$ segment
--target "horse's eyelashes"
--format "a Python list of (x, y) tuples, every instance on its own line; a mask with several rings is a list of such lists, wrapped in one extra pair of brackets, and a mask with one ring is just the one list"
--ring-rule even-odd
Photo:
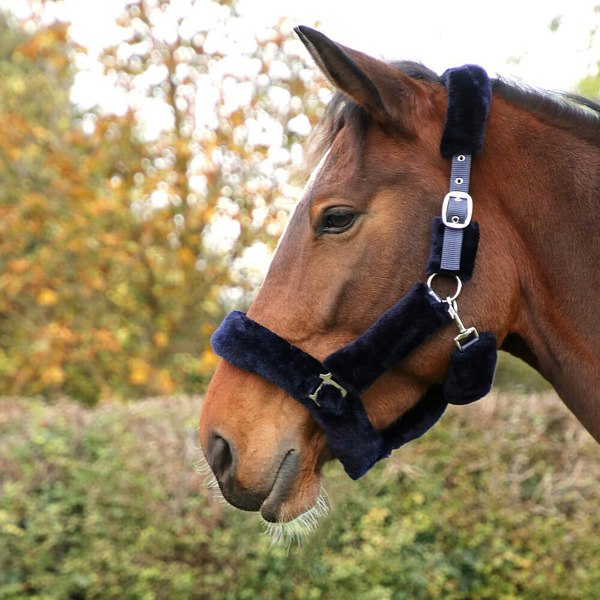
[(328, 210), (323, 216), (319, 228), (319, 234), (330, 233), (341, 233), (347, 230), (354, 224), (356, 217), (356, 213), (348, 209), (337, 208)]

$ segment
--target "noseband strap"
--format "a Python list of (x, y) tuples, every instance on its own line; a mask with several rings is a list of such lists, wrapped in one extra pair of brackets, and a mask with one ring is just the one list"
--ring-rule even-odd
[[(427, 285), (418, 283), (358, 338), (320, 361), (240, 312), (234, 311), (228, 315), (211, 339), (215, 352), (236, 367), (258, 375), (278, 386), (308, 409), (325, 434), (332, 452), (340, 461), (351, 478), (358, 479), (377, 462), (405, 443), (419, 437), (437, 422), (449, 402), (462, 405), (486, 395), (491, 386), (496, 359), (496, 339), (489, 331), (479, 335), (474, 328), (465, 329), (458, 315), (456, 302), (451, 298), (443, 300)], [(430, 387), (418, 403), (385, 429), (376, 431), (369, 419), (360, 396), (384, 373), (397, 366), (434, 333), (454, 320), (462, 331), (456, 339), (458, 347), (451, 353), (450, 366), (444, 383)], [(491, 97), (491, 86), (486, 74), (480, 67), (469, 65), (445, 73), (443, 77), (449, 96), (447, 121), (441, 146), (442, 153), (470, 157), (481, 150), (486, 119)], [(465, 212), (456, 197), (444, 202), (444, 215), (433, 222), (431, 252), (427, 267), (428, 274), (453, 275), (469, 279), (474, 266), (478, 240), (477, 224), (470, 221), (472, 208)], [(457, 223), (461, 225), (460, 241), (455, 233)], [(448, 209), (447, 203), (457, 204)], [(453, 167), (452, 177), (457, 178)]]
[(360, 396), (382, 374), (399, 363), (438, 329), (451, 321), (446, 304), (435, 299), (425, 284), (418, 283), (359, 338), (330, 355), (322, 363), (239, 311), (230, 312), (212, 338), (213, 349), (236, 367), (253, 373), (277, 385), (307, 408), (326, 434), (332, 452), (344, 465), (351, 478), (359, 478), (376, 462), (404, 443), (420, 436), (438, 420), (447, 405), (438, 389), (432, 391), (401, 419), (402, 423), (380, 432), (372, 427)]

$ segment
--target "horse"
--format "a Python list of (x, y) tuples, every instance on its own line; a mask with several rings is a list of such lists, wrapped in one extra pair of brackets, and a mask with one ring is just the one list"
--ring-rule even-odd
[[(368, 331), (422, 276), (429, 252), (430, 226), (447, 191), (450, 162), (439, 153), (450, 99), (441, 77), (421, 64), (409, 62), (387, 63), (333, 41), (314, 29), (299, 27), (297, 32), (322, 72), (336, 89), (316, 136), (316, 154), (321, 157), (279, 243), (262, 286), (249, 309), (246, 317), (320, 362)], [(480, 234), (476, 268), (460, 294), (461, 315), (492, 334), (495, 345), (529, 364), (551, 383), (561, 399), (595, 439), (600, 442), (600, 327), (596, 312), (600, 290), (600, 239), (595, 218), (600, 215), (600, 105), (576, 95), (543, 92), (499, 77), (492, 80), (483, 151), (472, 160), (471, 188)], [(296, 522), (312, 515), (322, 503), (322, 467), (337, 456), (308, 404), (300, 403), (273, 381), (224, 360), (217, 367), (206, 394), (200, 420), (200, 441), (213, 475), (226, 501), (239, 509), (258, 512), (270, 523)], [(414, 410), (430, 390), (445, 380), (450, 366), (448, 333), (452, 326), (452, 318), (409, 352), (405, 359), (379, 375), (361, 397), (371, 427), (379, 432)], [(441, 276), (436, 283), (440, 299), (452, 300), (456, 279)], [(321, 387), (337, 385), (327, 373), (312, 396), (316, 405)]]

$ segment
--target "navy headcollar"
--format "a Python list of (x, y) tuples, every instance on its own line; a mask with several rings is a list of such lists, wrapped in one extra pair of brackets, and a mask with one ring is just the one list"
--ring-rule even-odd
[[(481, 398), (490, 391), (496, 362), (496, 338), (490, 331), (480, 334), (473, 328), (465, 328), (459, 318), (456, 300), (463, 282), (470, 279), (473, 271), (479, 236), (478, 224), (471, 221), (472, 201), (468, 193), (471, 156), (482, 151), (485, 126), (491, 101), (491, 84), (484, 70), (477, 66), (469, 65), (444, 72), (443, 79), (448, 91), (448, 108), (445, 128), (441, 143), (441, 155), (452, 158), (450, 191), (444, 200), (442, 216), (434, 218), (430, 256), (426, 269), (428, 284), (418, 283), (357, 339), (328, 356), (322, 363), (237, 310), (229, 314), (210, 340), (216, 353), (238, 368), (251, 372), (277, 385), (308, 409), (325, 434), (332, 452), (340, 461), (351, 478), (358, 479), (377, 462), (405, 443), (419, 437), (437, 422), (448, 403), (465, 404)], [(459, 328), (445, 381), (430, 388), (417, 404), (384, 430), (375, 430), (369, 419), (360, 396), (384, 373), (396, 366), (436, 331), (454, 320)], [(456, 277), (458, 288), (454, 297), (441, 299), (431, 287), (436, 275)]]

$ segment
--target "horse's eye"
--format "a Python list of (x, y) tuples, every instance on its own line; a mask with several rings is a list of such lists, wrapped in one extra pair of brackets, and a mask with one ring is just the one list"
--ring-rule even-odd
[(324, 214), (319, 228), (321, 233), (342, 233), (352, 226), (356, 218), (356, 213), (355, 213), (347, 209), (335, 208), (328, 211)]

